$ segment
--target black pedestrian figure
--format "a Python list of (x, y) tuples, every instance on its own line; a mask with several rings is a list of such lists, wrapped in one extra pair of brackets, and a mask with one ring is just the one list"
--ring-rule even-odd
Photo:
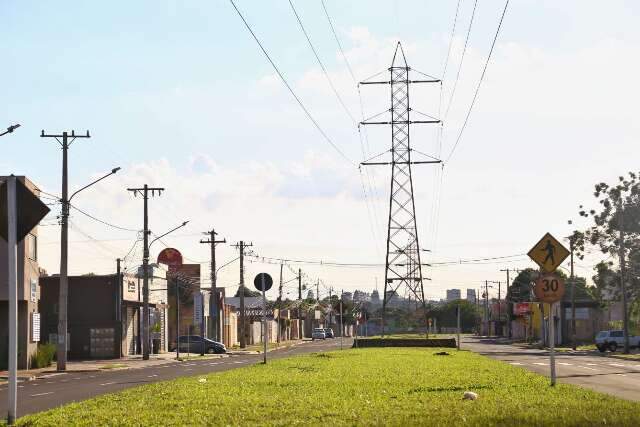
[(547, 254), (544, 260), (543, 264), (547, 264), (547, 261), (551, 260), (552, 265), (555, 264), (555, 252), (556, 248), (555, 247), (552, 243), (550, 239), (548, 239), (546, 243), (546, 246), (540, 251), (546, 251)]

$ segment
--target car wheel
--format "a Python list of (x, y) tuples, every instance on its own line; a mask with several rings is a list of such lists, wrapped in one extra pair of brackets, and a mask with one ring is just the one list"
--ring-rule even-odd
[(602, 353), (604, 353), (606, 351), (606, 347), (602, 345), (599, 345), (598, 347), (597, 345), (597, 349)]
[(208, 348), (207, 351), (208, 354), (213, 354), (215, 353), (215, 349), (212, 347), (210, 348)]
[(617, 348), (617, 343), (614, 342), (609, 344), (609, 350), (612, 352), (616, 352)]

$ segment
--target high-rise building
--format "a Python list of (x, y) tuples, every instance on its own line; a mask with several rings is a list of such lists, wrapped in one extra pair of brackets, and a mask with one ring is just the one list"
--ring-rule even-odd
[(466, 294), (466, 300), (471, 303), (475, 303), (476, 299), (476, 293), (475, 289), (467, 289)]
[(453, 301), (461, 299), (461, 290), (459, 289), (450, 289), (446, 291), (446, 297), (447, 301)]

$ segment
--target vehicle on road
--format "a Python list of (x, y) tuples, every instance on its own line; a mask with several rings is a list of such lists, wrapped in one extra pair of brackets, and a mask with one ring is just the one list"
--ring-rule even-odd
[(187, 335), (185, 336), (180, 336), (178, 340), (179, 350), (182, 352), (216, 354), (222, 354), (226, 353), (226, 346), (222, 343), (196, 335)]
[[(619, 348), (624, 347), (624, 334), (623, 330), (608, 330), (604, 331), (600, 331), (596, 336), (596, 346), (600, 352), (604, 352), (607, 350), (614, 352)], [(640, 346), (640, 336), (629, 336), (629, 346), (632, 348), (636, 348)]]
[(326, 328), (324, 329), (326, 338), (335, 338), (335, 336), (333, 330), (330, 328)]
[(325, 340), (326, 338), (326, 336), (325, 329), (321, 328), (314, 328), (312, 332), (312, 341), (319, 339)]

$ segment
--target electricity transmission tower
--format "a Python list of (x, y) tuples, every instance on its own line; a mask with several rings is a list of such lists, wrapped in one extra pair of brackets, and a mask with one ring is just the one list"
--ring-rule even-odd
[[(361, 125), (391, 125), (392, 141), (390, 162), (372, 162), (378, 155), (360, 165), (391, 165), (392, 170), (390, 187), (388, 226), (385, 269), (385, 281), (382, 317), (382, 333), (384, 337), (386, 310), (391, 299), (398, 294), (399, 289), (408, 290), (409, 295), (413, 294), (417, 303), (421, 305), (426, 319), (426, 307), (424, 294), (421, 252), (416, 221), (412, 172), (411, 166), (417, 164), (441, 164), (441, 160), (428, 156), (430, 160), (412, 160), (412, 154), (415, 150), (410, 146), (410, 124), (433, 124), (440, 123), (440, 119), (421, 113), (427, 120), (412, 120), (409, 99), (409, 88), (412, 83), (441, 83), (439, 79), (411, 69), (408, 65), (401, 45), (398, 41), (389, 72), (391, 78), (387, 81), (362, 81), (361, 85), (376, 84), (389, 84), (391, 91), (391, 107), (389, 111), (391, 116), (389, 121), (362, 121)], [(410, 70), (429, 78), (420, 80), (410, 80)]]

